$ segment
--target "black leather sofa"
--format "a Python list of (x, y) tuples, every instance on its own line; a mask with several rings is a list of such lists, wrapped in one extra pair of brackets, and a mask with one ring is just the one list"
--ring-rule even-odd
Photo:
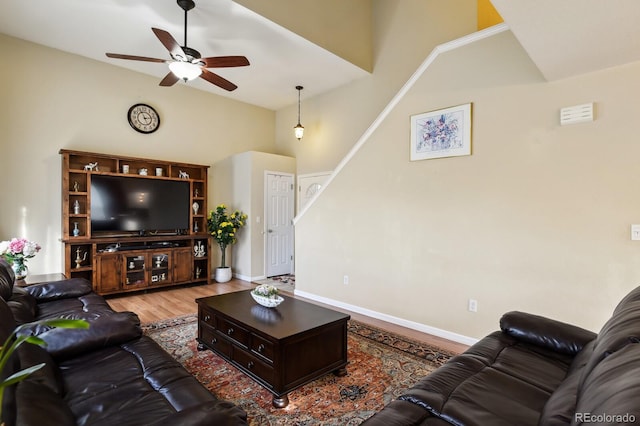
[(114, 312), (103, 298), (92, 291), (90, 283), (83, 279), (73, 279), (39, 284), (23, 288), (14, 286), (14, 273), (4, 260), (0, 259), (0, 338), (3, 343), (16, 326), (42, 319), (56, 318), (85, 319), (91, 324), (88, 329), (53, 329), (41, 326), (27, 327), (25, 333), (37, 335), (47, 343), (46, 349), (36, 345), (24, 344), (20, 346), (1, 374), (2, 379), (21, 369), (41, 363), (46, 365), (21, 382), (5, 390), (1, 420), (8, 426), (79, 425), (125, 426), (130, 425), (246, 425), (246, 412), (231, 403), (217, 399), (156, 343), (142, 334), (138, 317), (131, 312)]
[(598, 334), (555, 320), (520, 312), (509, 312), (500, 319), (500, 329), (482, 339), (466, 351), (424, 378), (365, 422), (365, 426), (418, 425), (440, 426), (449, 425), (515, 426), (538, 425), (550, 426), (571, 425), (640, 424), (640, 286), (627, 295), (618, 305)]

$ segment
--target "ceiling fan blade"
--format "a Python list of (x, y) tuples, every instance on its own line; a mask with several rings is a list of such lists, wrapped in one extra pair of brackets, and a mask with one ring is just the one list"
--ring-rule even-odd
[(152, 28), (152, 30), (156, 36), (167, 49), (175, 59), (182, 58), (186, 60), (187, 56), (181, 47), (171, 34), (166, 31), (156, 28)]
[(203, 68), (200, 77), (215, 85), (228, 91), (234, 91), (237, 87), (236, 85), (218, 75), (207, 70)]
[(167, 61), (163, 59), (154, 58), (139, 56), (129, 55), (110, 53), (106, 53), (106, 56), (110, 58), (133, 60), (150, 62), (163, 63)]
[(167, 87), (172, 86), (177, 82), (179, 81), (179, 79), (173, 72), (169, 72), (163, 79), (160, 83), (161, 84), (158, 85)]
[(244, 56), (221, 56), (217, 57), (202, 58), (198, 60), (203, 62), (205, 68), (224, 67), (235, 67), (246, 66), (250, 65), (248, 59)]

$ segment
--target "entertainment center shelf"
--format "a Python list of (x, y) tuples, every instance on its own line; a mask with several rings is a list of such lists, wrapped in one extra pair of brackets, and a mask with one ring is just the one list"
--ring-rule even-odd
[(211, 283), (211, 239), (206, 230), (207, 194), (207, 178), (208, 166), (67, 150), (62, 149), (62, 241), (64, 245), (65, 276), (70, 277), (82, 277), (92, 282), (94, 290), (100, 294), (110, 294), (190, 283)]

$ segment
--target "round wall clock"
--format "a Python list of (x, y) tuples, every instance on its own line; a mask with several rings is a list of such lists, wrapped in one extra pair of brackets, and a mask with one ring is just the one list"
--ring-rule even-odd
[(160, 117), (154, 108), (146, 104), (140, 103), (130, 107), (127, 114), (128, 121), (132, 128), (139, 132), (147, 134), (151, 133), (157, 130), (160, 124)]

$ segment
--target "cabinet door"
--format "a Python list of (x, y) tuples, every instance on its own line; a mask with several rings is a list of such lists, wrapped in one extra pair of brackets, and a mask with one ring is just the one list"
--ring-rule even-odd
[(96, 291), (101, 294), (104, 293), (116, 292), (121, 290), (120, 256), (116, 254), (106, 254), (102, 255), (96, 256), (96, 277), (95, 281)]
[(150, 285), (163, 285), (172, 282), (171, 270), (172, 258), (170, 251), (154, 251), (150, 256), (151, 267), (149, 268), (151, 272)]
[(130, 254), (122, 255), (122, 260), (124, 263), (123, 268), (123, 288), (125, 289), (142, 288), (148, 285), (147, 271), (149, 258), (146, 253), (144, 254), (135, 254)]
[(173, 251), (174, 258), (173, 261), (173, 279), (174, 283), (187, 282), (192, 281), (193, 259), (191, 248), (178, 248)]

